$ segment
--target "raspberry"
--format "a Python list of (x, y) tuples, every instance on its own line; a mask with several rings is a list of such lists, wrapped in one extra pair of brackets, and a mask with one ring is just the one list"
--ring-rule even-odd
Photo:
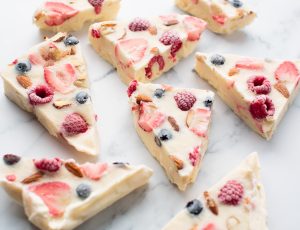
[(185, 91), (181, 92), (178, 92), (174, 97), (175, 100), (179, 109), (181, 109), (183, 111), (187, 111), (191, 109), (196, 101), (196, 98), (192, 93)]
[(148, 20), (137, 17), (137, 18), (134, 19), (129, 25), (129, 29), (134, 32), (139, 31), (143, 31), (147, 30), (150, 26), (150, 22)]
[(271, 91), (271, 84), (269, 80), (266, 77), (262, 76), (253, 76), (249, 78), (247, 82), (248, 84), (248, 89), (252, 91), (257, 94), (269, 94)]
[(201, 158), (201, 155), (199, 150), (199, 146), (196, 147), (192, 150), (194, 151), (189, 153), (189, 157), (190, 163), (193, 164), (191, 165), (195, 167), (199, 162)]
[(179, 37), (177, 32), (175, 31), (168, 31), (164, 32), (159, 40), (159, 41), (165, 45), (171, 45), (171, 50), (170, 52), (172, 57), (175, 57), (176, 53), (182, 46), (182, 42)]
[(145, 73), (146, 77), (150, 79), (152, 76), (152, 66), (156, 63), (158, 63), (160, 72), (163, 68), (164, 68), (165, 64), (163, 57), (161, 55), (157, 55), (157, 56), (152, 57), (148, 64), (148, 65), (145, 69)]
[(51, 88), (46, 85), (39, 85), (34, 87), (29, 90), (28, 95), (30, 103), (30, 104), (34, 105), (45, 104), (50, 102), (51, 101), (52, 101), (54, 93)]
[(251, 114), (254, 119), (262, 119), (268, 117), (266, 116), (270, 116), (274, 115), (275, 109), (274, 105), (272, 101), (268, 96), (264, 95), (259, 95), (252, 101), (250, 105), (250, 109), (249, 109)]
[(104, 1), (105, 0), (88, 0), (88, 1), (94, 8), (96, 14), (99, 14), (101, 11), (102, 5)]
[(43, 171), (54, 172), (58, 171), (62, 165), (62, 161), (58, 158), (53, 158), (55, 159), (49, 159), (33, 160), (36, 167), (38, 169)]
[(244, 190), (243, 185), (235, 180), (229, 180), (220, 190), (218, 197), (221, 202), (228, 205), (234, 205), (234, 206), (238, 205), (242, 198), (244, 193)]
[(82, 116), (76, 113), (74, 113), (66, 116), (62, 126), (64, 133), (70, 136), (75, 135), (82, 133), (85, 133), (88, 129), (88, 125), (87, 123)]
[(133, 94), (132, 93), (136, 91), (138, 83), (137, 80), (133, 80), (130, 84), (127, 90), (128, 97), (129, 97)]

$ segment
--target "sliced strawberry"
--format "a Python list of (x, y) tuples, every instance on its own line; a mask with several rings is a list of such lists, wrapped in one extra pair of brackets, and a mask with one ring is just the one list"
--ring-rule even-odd
[(214, 15), (213, 14), (212, 19), (218, 23), (218, 24), (223, 25), (224, 25), (227, 19), (228, 18), (224, 15)]
[(149, 132), (158, 127), (165, 121), (166, 117), (163, 113), (159, 112), (158, 110), (153, 104), (147, 103), (142, 102), (140, 107), (138, 124), (144, 131)]
[(179, 23), (178, 19), (176, 14), (172, 14), (168, 15), (162, 15), (158, 17), (163, 21), (163, 24), (168, 26), (169, 25), (174, 25)]
[(206, 137), (209, 125), (209, 123), (211, 115), (211, 110), (202, 108), (204, 109), (199, 109), (191, 110), (189, 111), (186, 119), (186, 123), (189, 129), (197, 135), (201, 137)]
[(246, 58), (242, 59), (238, 61), (237, 61), (235, 66), (236, 68), (252, 70), (261, 70), (265, 67), (264, 66), (263, 62), (261, 62), (259, 61)]
[(289, 61), (284, 61), (286, 62), (281, 63), (278, 68), (277, 68), (275, 72), (275, 76), (276, 80), (283, 81), (290, 81), (294, 82), (295, 80), (296, 82), (299, 80), (300, 74), (299, 76), (299, 71), (295, 65), (295, 64)]
[(184, 26), (186, 31), (188, 34), (188, 40), (191, 41), (195, 41), (200, 39), (200, 37), (201, 33), (205, 30), (207, 23), (202, 20), (195, 17), (190, 16), (186, 16), (183, 21)]
[(212, 223), (207, 224), (205, 227), (204, 227), (200, 230), (216, 230), (216, 226)]
[(45, 64), (45, 60), (43, 59), (41, 55), (32, 53), (33, 54), (29, 54), (28, 58), (29, 58), (30, 63), (34, 65), (43, 65)]
[(105, 163), (86, 163), (82, 165), (81, 164), (81, 169), (84, 174), (84, 175), (93, 180), (99, 180), (107, 170), (108, 169), (108, 165)]
[(51, 88), (52, 88), (56, 91), (63, 93), (67, 93), (73, 90), (74, 88), (73, 83), (76, 79), (76, 76), (75, 69), (72, 65), (68, 63), (61, 66), (55, 66), (45, 67), (44, 70), (44, 76), (45, 80)]
[(58, 217), (62, 216), (64, 212), (66, 207), (70, 204), (72, 195), (71, 188), (69, 185), (63, 182), (56, 181), (54, 182), (47, 182), (34, 185), (33, 185), (29, 187), (29, 191), (34, 193), (41, 198), (47, 207), (48, 207), (50, 215), (54, 217)]

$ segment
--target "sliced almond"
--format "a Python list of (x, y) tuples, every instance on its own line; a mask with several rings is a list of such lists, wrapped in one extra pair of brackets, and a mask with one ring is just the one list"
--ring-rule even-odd
[(168, 116), (168, 120), (171, 125), (172, 126), (174, 130), (178, 132), (180, 130), (179, 126), (176, 121), (174, 117), (170, 116)]
[(77, 79), (74, 83), (75, 86), (83, 88), (87, 88), (88, 87), (86, 82), (85, 79)]
[(74, 162), (66, 162), (65, 165), (66, 168), (69, 172), (78, 177), (83, 177), (83, 174), (79, 166)]
[(159, 49), (157, 47), (153, 47), (150, 51), (151, 53), (155, 55), (159, 54)]
[(184, 162), (182, 160), (177, 157), (173, 155), (170, 156), (170, 157), (174, 162), (175, 163), (178, 170), (184, 169), (183, 168), (184, 166)]
[(206, 204), (210, 210), (214, 215), (218, 215), (218, 207), (216, 203), (213, 198), (212, 199), (207, 191), (205, 191), (204, 194), (204, 196), (206, 200)]
[(229, 76), (232, 76), (238, 73), (239, 71), (239, 69), (234, 67), (230, 69), (228, 73)]
[(240, 224), (240, 222), (236, 217), (232, 216), (230, 216), (226, 221), (226, 226), (228, 230), (236, 229), (236, 226)]
[(150, 26), (148, 29), (149, 33), (152, 35), (157, 35), (157, 30), (156, 26)]
[(76, 53), (76, 47), (74, 46), (72, 46), (70, 51), (70, 55), (75, 55)]
[(60, 42), (64, 40), (66, 36), (65, 35), (61, 35), (63, 36), (60, 36), (54, 40), (52, 41), (55, 42)]
[(26, 177), (23, 181), (22, 179), (21, 183), (26, 184), (30, 184), (30, 183), (38, 181), (44, 174), (43, 172), (39, 171), (33, 174), (28, 177)]
[(142, 94), (138, 94), (140, 95), (137, 95), (136, 99), (136, 103), (139, 104), (142, 102), (152, 102), (152, 99), (146, 95)]
[(117, 23), (109, 22), (105, 22), (107, 23), (103, 22), (101, 26), (106, 27), (114, 27), (118, 24)]
[(286, 98), (289, 98), (290, 94), (287, 88), (283, 83), (279, 82), (275, 84), (274, 87), (276, 89)]
[(17, 76), (17, 80), (20, 85), (24, 88), (26, 89), (32, 85), (32, 82), (30, 78), (24, 75), (19, 75), (21, 76)]
[(72, 102), (64, 100), (58, 100), (54, 102), (53, 105), (55, 108), (60, 109), (71, 106), (72, 104)]
[(41, 10), (40, 12), (37, 12), (34, 17), (34, 20), (37, 21), (44, 16), (44, 14)]
[(189, 111), (186, 118), (186, 126), (189, 128), (195, 113), (194, 110), (189, 110)]

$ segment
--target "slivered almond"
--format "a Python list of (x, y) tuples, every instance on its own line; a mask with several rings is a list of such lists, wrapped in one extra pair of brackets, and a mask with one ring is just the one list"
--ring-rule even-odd
[(53, 105), (55, 108), (60, 109), (64, 108), (65, 107), (71, 106), (72, 102), (63, 100), (58, 100), (54, 102)]
[(189, 111), (186, 118), (186, 125), (189, 129), (189, 127), (192, 121), (193, 117), (195, 113), (194, 110), (189, 110)]
[(157, 47), (153, 47), (150, 51), (151, 53), (155, 55), (159, 54), (159, 49)]
[(54, 42), (60, 42), (64, 40), (65, 39), (65, 35), (63, 35), (59, 37), (56, 39), (52, 41)]
[(229, 76), (232, 76), (238, 73), (239, 71), (239, 69), (234, 67), (230, 69), (228, 73)]
[(289, 98), (290, 94), (287, 88), (283, 83), (279, 82), (275, 84), (274, 87), (276, 89), (286, 98)]
[(34, 18), (37, 22), (42, 16), (43, 18), (44, 14), (43, 12), (38, 12), (34, 17)]
[(204, 196), (206, 200), (206, 204), (210, 210), (214, 215), (218, 215), (218, 207), (215, 201), (213, 200), (215, 199), (212, 199), (207, 191), (205, 191), (204, 194)]
[(152, 102), (152, 99), (146, 95), (142, 94), (138, 94), (140, 95), (137, 95), (136, 99), (136, 103), (139, 104), (142, 102)]
[(101, 23), (103, 24), (100, 26), (109, 27), (114, 27), (118, 24), (117, 23), (109, 22), (105, 23)]
[(170, 116), (168, 116), (168, 120), (171, 125), (172, 126), (174, 130), (178, 132), (180, 130), (179, 126), (176, 121), (174, 117)]
[(183, 168), (184, 166), (184, 162), (182, 160), (177, 157), (173, 155), (170, 156), (170, 157), (174, 162), (175, 163), (178, 170), (184, 169)]
[(17, 76), (17, 80), (20, 85), (24, 88), (26, 89), (32, 85), (32, 82), (30, 78), (24, 75), (19, 75), (21, 76)]
[(76, 163), (72, 162), (66, 162), (65, 165), (66, 168), (69, 172), (78, 177), (83, 177), (83, 174), (80, 168)]
[(76, 48), (72, 46), (70, 51), (70, 55), (75, 55), (76, 53)]
[(38, 181), (44, 174), (43, 172), (39, 171), (33, 174), (28, 177), (26, 177), (23, 181), (22, 179), (21, 183), (26, 184), (30, 184), (30, 183)]
[(83, 88), (87, 88), (87, 84), (85, 80), (83, 79), (79, 79), (75, 81), (74, 84), (75, 86)]
[(157, 30), (156, 26), (150, 26), (148, 29), (149, 33), (152, 35), (156, 35), (157, 34)]

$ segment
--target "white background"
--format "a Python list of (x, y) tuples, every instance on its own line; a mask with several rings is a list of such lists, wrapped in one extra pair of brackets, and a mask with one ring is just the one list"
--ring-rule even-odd
[[(299, 134), (300, 124), (300, 97), (298, 96), (286, 115), (272, 140), (268, 142), (261, 138), (253, 132), (217, 97), (214, 107), (213, 121), (208, 151), (204, 159), (202, 169), (195, 184), (182, 193), (169, 183), (162, 169), (150, 155), (134, 131), (129, 107), (127, 103), (126, 89), (111, 66), (98, 57), (87, 41), (87, 26), (80, 32), (75, 34), (80, 40), (88, 66), (95, 108), (100, 117), (98, 125), (101, 135), (101, 160), (114, 161), (128, 161), (134, 164), (144, 163), (154, 169), (154, 175), (149, 186), (138, 190), (82, 225), (79, 229), (91, 230), (95, 229), (108, 230), (159, 230), (176, 213), (183, 208), (186, 202), (195, 197), (205, 188), (213, 184), (227, 172), (234, 167), (250, 152), (258, 150), (261, 161), (263, 181), (266, 187), (269, 228), (273, 230), (299, 230), (300, 187), (299, 183), (300, 167), (300, 138)], [(254, 23), (245, 29), (228, 36), (219, 36), (208, 31), (204, 33), (197, 49), (206, 52), (229, 52), (246, 55), (275, 58), (299, 58), (300, 50), (300, 2), (296, 0), (283, 1), (279, 0), (253, 0), (249, 2), (259, 15)], [(30, 115), (20, 110), (3, 95), (2, 83), (0, 80), (0, 152), (40, 157), (45, 156), (60, 156), (64, 158), (76, 157), (67, 147), (60, 144)], [(2, 1), (0, 9), (0, 65), (1, 69), (29, 48), (42, 40), (43, 35), (30, 21), (35, 8), (43, 1), (39, 0), (15, 0), (13, 1)], [(172, 0), (123, 0), (119, 20), (139, 16), (148, 16), (180, 11), (175, 8)], [(212, 89), (207, 83), (200, 79), (192, 71), (194, 61), (193, 54), (162, 77), (157, 82), (171, 84), (176, 86)], [(4, 192), (0, 190), (0, 229), (19, 230), (35, 229), (26, 219), (22, 209), (10, 199)]]

